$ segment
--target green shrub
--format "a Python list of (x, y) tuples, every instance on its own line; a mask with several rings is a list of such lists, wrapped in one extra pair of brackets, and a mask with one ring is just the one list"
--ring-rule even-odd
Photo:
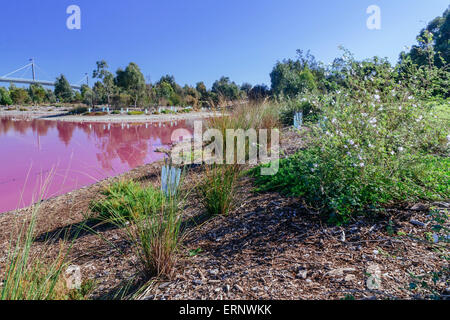
[(96, 111), (98, 112), (89, 112), (91, 113), (87, 112), (83, 113), (84, 116), (103, 116), (109, 114), (106, 112)]
[(130, 111), (129, 110), (128, 115), (141, 115), (145, 113), (142, 111)]
[(176, 114), (176, 112), (168, 109), (162, 109), (160, 113), (163, 114)]
[(347, 221), (356, 214), (373, 210), (385, 204), (413, 201), (420, 199), (436, 199), (449, 198), (449, 165), (447, 136), (448, 132), (448, 124), (433, 116), (433, 105), (415, 98), (410, 87), (392, 80), (393, 72), (389, 64), (370, 61), (359, 63), (351, 61), (345, 74), (352, 75), (348, 80), (348, 84), (337, 92), (323, 95), (316, 99), (320, 104), (321, 114), (317, 125), (311, 126), (311, 142), (308, 148), (287, 159), (281, 161), (279, 173), (274, 176), (256, 176), (256, 182), (261, 190), (280, 190), (288, 194), (304, 197), (310, 206), (326, 214), (335, 222)]
[(0, 87), (0, 105), (8, 106), (13, 104), (13, 102), (10, 96), (10, 94), (8, 90), (2, 87)]
[(283, 125), (292, 127), (295, 113), (299, 112), (303, 112), (303, 118), (306, 122), (307, 120), (312, 121), (317, 121), (320, 113), (319, 109), (309, 100), (304, 96), (301, 99), (300, 97), (287, 99), (279, 103), (283, 106), (280, 109), (280, 120)]
[(78, 115), (79, 114), (83, 114), (87, 112), (88, 110), (88, 108), (87, 107), (79, 106), (75, 108), (74, 107), (71, 111), (70, 109), (70, 114)]

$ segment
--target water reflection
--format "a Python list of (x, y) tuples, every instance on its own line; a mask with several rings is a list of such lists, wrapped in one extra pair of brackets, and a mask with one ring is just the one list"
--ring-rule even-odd
[[(48, 197), (75, 189), (90, 184), (107, 177), (119, 174), (135, 167), (161, 159), (163, 155), (154, 151), (157, 147), (170, 145), (172, 132), (177, 129), (182, 128), (192, 132), (193, 123), (184, 121), (160, 123), (141, 123), (137, 124), (121, 123), (82, 123), (2, 117), (0, 121), (0, 212), (2, 212), (29, 205), (32, 197), (38, 177), (56, 167), (56, 173), (52, 180)], [(23, 190), (25, 199), (20, 200), (20, 194)], [(27, 181), (27, 173), (29, 169), (30, 173)]]

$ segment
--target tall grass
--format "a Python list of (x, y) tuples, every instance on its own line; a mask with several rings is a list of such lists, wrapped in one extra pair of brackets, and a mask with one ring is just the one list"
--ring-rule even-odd
[(101, 200), (94, 201), (91, 206), (91, 211), (99, 214), (99, 218), (103, 220), (117, 220), (117, 222), (125, 222), (134, 218), (146, 215), (150, 213), (158, 212), (161, 208), (163, 200), (163, 196), (160, 191), (152, 187), (144, 188), (139, 184), (131, 180), (121, 180), (110, 185), (103, 190), (102, 194), (105, 198)]
[(70, 262), (67, 258), (72, 246), (64, 239), (59, 244), (59, 249), (55, 247), (56, 253), (56, 257), (51, 257), (48, 253), (51, 248), (49, 241), (43, 243), (41, 248), (34, 247), (34, 243), (38, 216), (41, 210), (40, 204), (55, 173), (53, 167), (47, 177), (39, 181), (39, 194), (37, 204), (33, 206), (30, 216), (24, 219), (19, 225), (18, 230), (13, 230), (8, 249), (4, 273), (0, 273), (0, 300), (77, 300), (86, 299), (94, 287), (89, 281), (81, 284), (81, 288), (69, 288), (64, 273)]
[(280, 119), (279, 106), (275, 103), (263, 102), (265, 103), (249, 103), (236, 106), (231, 113), (227, 114), (223, 113), (222, 116), (209, 118), (207, 122), (207, 127), (221, 130), (224, 135), (226, 129), (241, 129), (246, 130), (252, 128), (256, 130), (261, 129), (270, 129), (280, 127)]
[(236, 165), (213, 165), (206, 168), (205, 176), (198, 186), (198, 191), (202, 205), (210, 215), (227, 215), (232, 207), (235, 199), (236, 181), (239, 171), (239, 167)]
[[(203, 180), (199, 184), (197, 188), (201, 203), (207, 212), (211, 215), (227, 215), (235, 202), (236, 180), (244, 166), (236, 164), (216, 164), (211, 166), (207, 166)], [(227, 144), (233, 145), (235, 141), (227, 141), (227, 136), (226, 132), (229, 128), (235, 130), (240, 129), (244, 130), (253, 129), (257, 130), (262, 129), (268, 130), (280, 127), (279, 108), (278, 104), (263, 102), (265, 103), (250, 103), (237, 106), (230, 114), (224, 114), (220, 117), (215, 117), (207, 120), (207, 128), (219, 130), (222, 134), (224, 141), (224, 153), (227, 148)], [(245, 145), (245, 156), (247, 160), (249, 156), (249, 145), (250, 141), (246, 138)], [(237, 155), (237, 145), (234, 145), (235, 151), (234, 155)], [(225, 153), (223, 156), (225, 160)]]
[(100, 213), (100, 218), (116, 225), (122, 229), (139, 261), (139, 267), (145, 277), (160, 276), (169, 278), (173, 276), (176, 259), (175, 255), (178, 248), (180, 237), (181, 216), (179, 212), (180, 198), (178, 193), (165, 196), (162, 191), (152, 187), (143, 187), (133, 181), (122, 181), (112, 185), (105, 190), (106, 200), (101, 200), (93, 204), (92, 208)]
[(67, 289), (64, 284), (63, 271), (66, 265), (64, 262), (65, 255), (61, 249), (59, 256), (49, 264), (42, 259), (44, 255), (37, 253), (32, 253), (32, 246), (34, 238), (38, 208), (34, 209), (30, 220), (27, 227), (25, 221), (19, 232), (14, 245), (12, 240), (8, 253), (6, 271), (4, 275), (3, 284), (0, 291), (0, 300), (38, 300), (61, 299), (67, 297)]

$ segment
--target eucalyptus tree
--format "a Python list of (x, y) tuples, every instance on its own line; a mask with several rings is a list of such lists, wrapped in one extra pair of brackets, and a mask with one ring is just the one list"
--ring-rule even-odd
[(106, 60), (96, 61), (97, 69), (93, 71), (93, 78), (96, 78), (102, 80), (104, 91), (105, 97), (106, 95), (107, 105), (109, 106), (111, 105), (111, 101), (112, 97), (116, 91), (118, 89), (117, 88), (114, 82), (114, 75), (110, 72), (108, 70), (108, 65), (106, 61), (104, 61)]
[(116, 73), (116, 77), (114, 80), (115, 84), (120, 88), (121, 88), (131, 95), (134, 102), (134, 106), (136, 107), (139, 99), (141, 97), (145, 94), (146, 85), (144, 76), (140, 70), (140, 69), (136, 63), (131, 62), (126, 68), (126, 70), (118, 69)]
[(212, 88), (212, 92), (230, 101), (236, 100), (240, 98), (240, 89), (236, 84), (235, 82), (230, 81), (230, 77), (225, 77), (223, 76), (218, 80), (214, 82)]

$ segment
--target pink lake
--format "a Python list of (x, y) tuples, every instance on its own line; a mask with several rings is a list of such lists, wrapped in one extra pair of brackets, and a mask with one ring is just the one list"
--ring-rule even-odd
[(47, 199), (95, 183), (108, 177), (115, 176), (142, 165), (163, 159), (163, 154), (155, 152), (156, 148), (170, 146), (172, 131), (182, 128), (192, 132), (193, 125), (185, 121), (158, 123), (122, 124), (82, 123), (42, 120), (31, 120), (0, 116), (0, 212), (5, 212), (31, 205), (34, 201), (39, 200), (44, 181), (49, 181), (43, 198)]

